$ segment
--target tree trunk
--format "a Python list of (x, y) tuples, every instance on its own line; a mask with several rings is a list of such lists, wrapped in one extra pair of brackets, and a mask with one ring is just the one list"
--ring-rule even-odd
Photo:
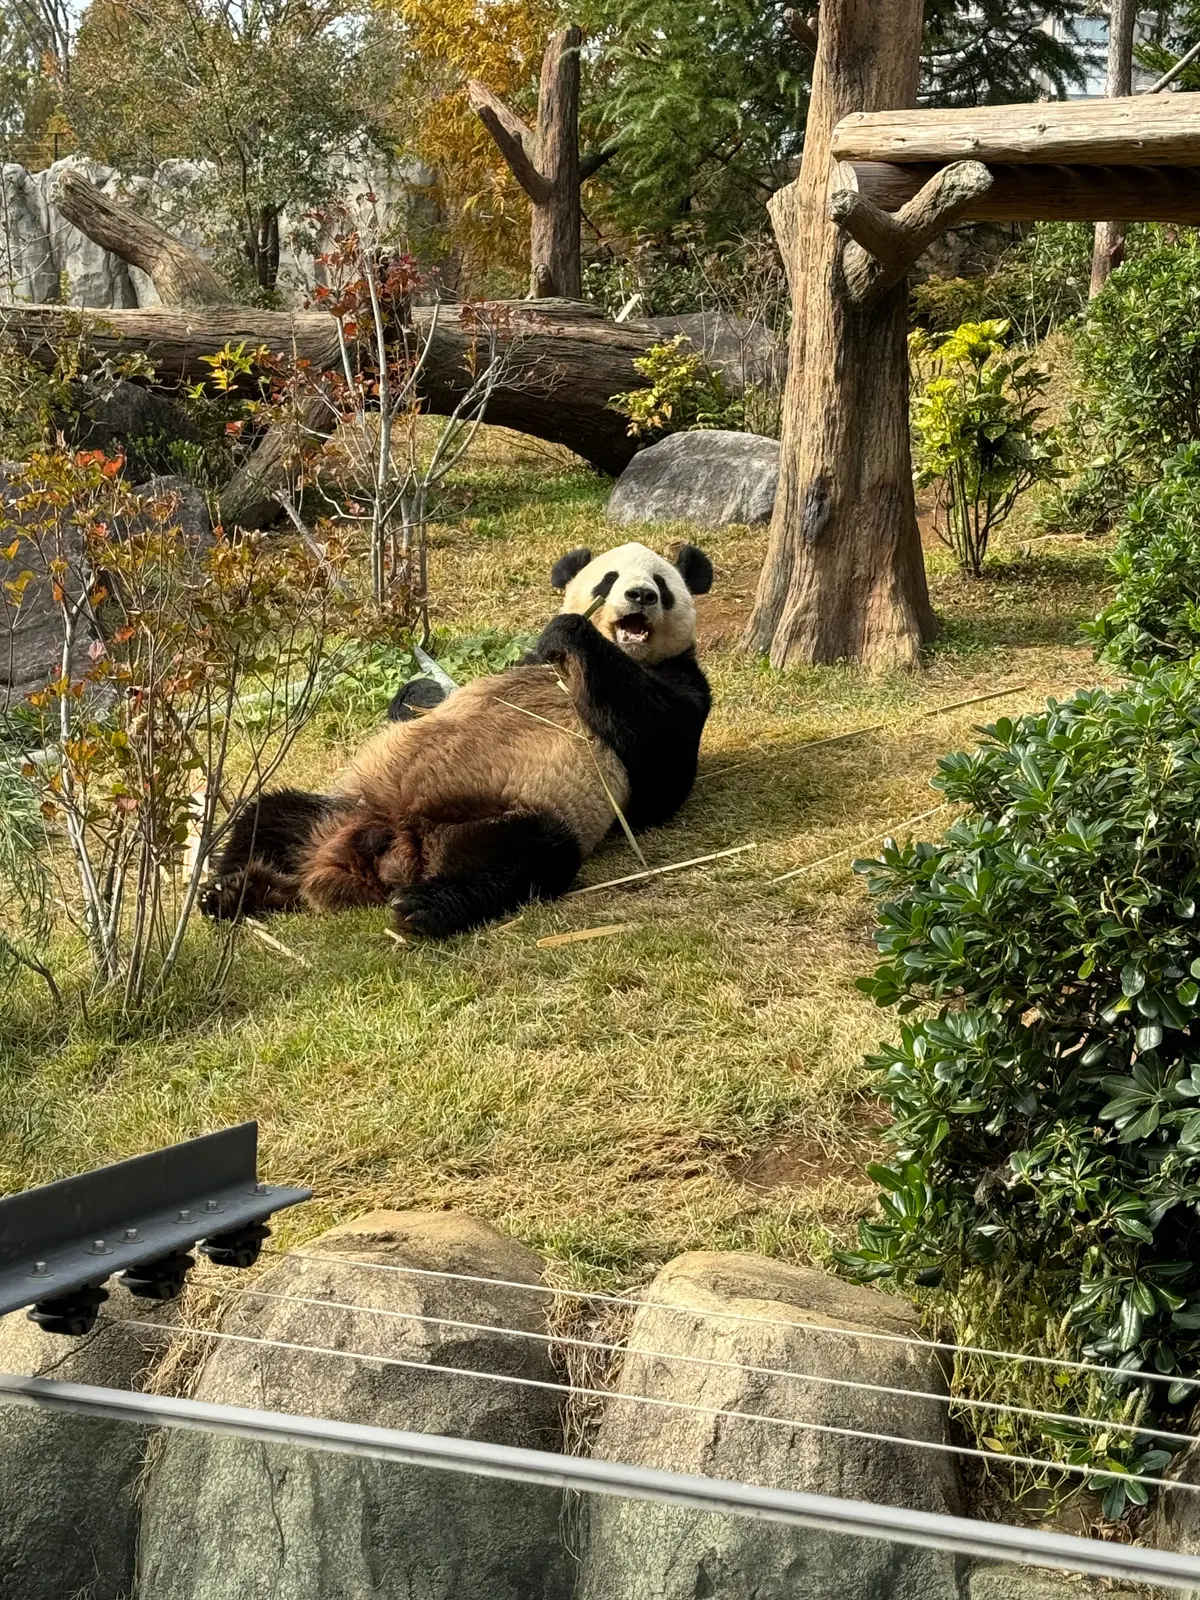
[(548, 187), (545, 203), (533, 208), (531, 228), (531, 297), (557, 296), (578, 300), (582, 293), (580, 167), (578, 125), (581, 31), (574, 25), (552, 36), (543, 58), (538, 107), (538, 165)]
[(852, 660), (877, 668), (917, 666), (922, 642), (934, 632), (914, 504), (908, 416), (907, 291), (903, 278), (858, 299), (847, 282), (847, 236), (829, 213), (831, 139), (836, 123), (851, 113), (912, 105), (918, 85), (922, 0), (824, 0), (801, 176), (771, 202), (771, 213), (796, 299), (783, 424), (780, 481), (766, 559), (747, 636), (749, 647), (768, 652), (775, 667)]
[[(528, 301), (500, 303), (496, 315), (512, 319), (499, 337), (511, 349), (506, 369), (489, 402), (486, 421), (564, 445), (604, 472), (617, 475), (637, 451), (624, 418), (609, 408), (612, 395), (644, 383), (632, 365), (660, 336), (632, 325), (610, 323), (591, 307), (559, 303), (531, 308)], [(306, 362), (316, 372), (340, 368), (336, 323), (325, 313), (268, 312), (251, 308), (209, 309), (200, 314), (162, 309), (91, 312), (75, 307), (23, 305), (0, 306), (0, 333), (48, 368), (53, 368), (57, 349), (81, 323), (89, 346), (98, 355), (117, 357), (141, 349), (155, 368), (157, 385), (165, 389), (212, 376), (203, 359), (228, 344), (245, 343)], [(468, 364), (479, 343), (470, 315), (463, 323), (458, 306), (415, 307), (412, 318), (419, 336), (428, 333), (436, 313), (437, 323), (418, 386), (423, 407), (434, 415), (450, 415), (470, 386)]]
[(65, 167), (56, 177), (51, 198), (63, 216), (96, 243), (149, 275), (164, 306), (228, 307), (234, 303), (226, 286), (196, 254), (135, 208), (108, 198), (78, 171)]
[[(1111, 0), (1110, 12), (1106, 96), (1112, 99), (1132, 96), (1133, 43), (1139, 8), (1137, 0)], [(1102, 221), (1096, 225), (1090, 292), (1092, 299), (1100, 292), (1108, 278), (1124, 259), (1126, 230), (1124, 221)]]
[(468, 83), (469, 100), (532, 204), (530, 298), (563, 297), (577, 300), (581, 293), (581, 210), (580, 187), (583, 171), (592, 174), (613, 151), (609, 148), (595, 153), (581, 166), (578, 125), (581, 30), (573, 25), (551, 36), (542, 61), (536, 134), (528, 128), (495, 94), (474, 79)]

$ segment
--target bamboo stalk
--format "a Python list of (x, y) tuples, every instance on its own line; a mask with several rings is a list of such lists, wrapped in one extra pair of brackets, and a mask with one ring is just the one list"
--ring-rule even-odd
[(245, 917), (242, 922), (264, 946), (306, 968), (311, 968), (311, 962), (305, 957), (287, 946), (270, 934), (260, 921), (252, 917)]
[(865, 844), (890, 836), (894, 829), (909, 827), (938, 813), (946, 808), (945, 802), (924, 812), (890, 825), (880, 833), (874, 834), (857, 844), (768, 880), (765, 886), (770, 887), (790, 880), (840, 860), (848, 855), (852, 855)]
[[(1025, 683), (938, 706), (918, 713), (916, 720), (926, 720), (958, 709), (1023, 692), (1029, 687)], [(795, 748), (800, 752), (806, 752), (817, 748), (826, 747), (885, 729), (890, 724), (878, 723), (826, 738), (806, 742)], [(706, 780), (721, 776), (767, 758), (776, 753), (776, 747), (711, 772), (700, 773), (699, 780)]]
[(643, 871), (570, 891), (566, 898), (570, 898), (686, 869), (733, 856), (757, 848), (756, 841), (736, 847)]

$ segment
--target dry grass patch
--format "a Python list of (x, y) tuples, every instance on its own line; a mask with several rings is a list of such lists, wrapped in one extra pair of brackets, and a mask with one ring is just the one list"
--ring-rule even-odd
[[(718, 581), (699, 611), (715, 702), (696, 791), (677, 820), (641, 840), (652, 867), (754, 841), (756, 850), (681, 873), (525, 911), (515, 922), (435, 946), (396, 947), (378, 914), (280, 918), (273, 930), (308, 966), (243, 940), (227, 1000), (182, 989), (157, 1022), (132, 1035), (104, 1016), (62, 1027), (31, 990), (22, 994), (0, 1037), (0, 1190), (24, 1186), (252, 1116), (260, 1121), (267, 1174), (313, 1185), (319, 1199), (280, 1221), (283, 1244), (376, 1206), (466, 1208), (550, 1255), (560, 1281), (599, 1286), (642, 1282), (670, 1255), (694, 1247), (739, 1247), (819, 1260), (870, 1199), (861, 1164), (879, 1147), (864, 1054), (896, 1026), (853, 987), (872, 962), (869, 908), (848, 864), (889, 830), (937, 803), (927, 784), (940, 754), (970, 742), (977, 724), (1036, 705), (1097, 676), (1074, 631), (1096, 608), (1105, 578), (1100, 548), (1000, 543), (994, 577), (968, 584), (931, 554), (931, 584), (947, 627), (924, 676), (874, 679), (839, 668), (779, 674), (735, 649), (764, 545), (762, 531), (669, 529), (653, 542), (690, 533), (713, 554)], [(565, 549), (623, 539), (602, 522), (606, 485), (562, 456), (492, 438), (454, 485), (430, 544), (435, 619), (442, 636), (537, 630), (553, 611), (548, 568)], [(360, 730), (326, 718), (297, 751), (289, 779), (324, 787)], [(638, 869), (619, 834), (587, 867), (583, 881), (595, 883)], [(539, 939), (608, 923), (632, 925), (615, 936), (539, 949)], [(927, 716), (936, 707), (1000, 689), (1007, 698)], [(809, 745), (874, 724), (882, 730), (842, 743)], [(827, 864), (780, 885), (768, 880), (818, 860)], [(198, 971), (211, 934), (197, 930)]]

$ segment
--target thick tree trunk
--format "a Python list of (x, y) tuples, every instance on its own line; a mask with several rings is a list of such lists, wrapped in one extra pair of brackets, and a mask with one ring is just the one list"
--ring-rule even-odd
[(531, 294), (535, 299), (555, 295), (578, 300), (582, 292), (580, 168), (578, 125), (581, 31), (574, 25), (552, 36), (543, 58), (538, 107), (538, 164), (547, 184), (546, 203), (534, 207), (531, 228)]
[(228, 307), (234, 303), (226, 286), (198, 256), (149, 218), (129, 206), (109, 199), (78, 171), (65, 167), (55, 180), (52, 196), (55, 206), (69, 222), (106, 250), (111, 250), (150, 277), (164, 306)]
[(861, 252), (830, 214), (831, 137), (836, 124), (851, 113), (911, 105), (917, 93), (922, 0), (824, 0), (801, 177), (772, 201), (772, 216), (796, 299), (783, 425), (780, 480), (768, 552), (746, 641), (778, 666), (853, 660), (878, 668), (917, 665), (921, 643), (934, 631), (915, 513), (909, 440), (906, 290), (903, 278), (857, 297), (848, 280), (848, 267), (861, 272)]
[[(530, 130), (495, 94), (474, 79), (468, 83), (469, 100), (532, 203), (530, 298), (563, 297), (577, 300), (581, 293), (581, 165), (578, 124), (581, 30), (573, 25), (551, 36), (542, 63), (536, 133)], [(585, 167), (590, 176), (612, 152), (607, 149), (590, 157)]]
[[(1137, 0), (1111, 0), (1110, 13), (1106, 94), (1109, 99), (1124, 98), (1132, 95), (1132, 80), (1134, 35), (1140, 7)], [(1094, 298), (1104, 286), (1108, 278), (1124, 259), (1126, 230), (1124, 221), (1107, 220), (1098, 223), (1095, 230), (1094, 252), (1089, 295)]]

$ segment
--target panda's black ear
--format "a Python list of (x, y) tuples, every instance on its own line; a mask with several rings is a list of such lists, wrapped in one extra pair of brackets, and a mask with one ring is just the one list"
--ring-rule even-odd
[(695, 595), (707, 594), (711, 589), (714, 578), (714, 570), (710, 559), (701, 549), (689, 543), (684, 543), (674, 557), (674, 564), (680, 573), (690, 592)]
[(577, 548), (560, 558), (552, 568), (550, 581), (553, 589), (562, 590), (592, 559), (592, 552), (586, 548)]

